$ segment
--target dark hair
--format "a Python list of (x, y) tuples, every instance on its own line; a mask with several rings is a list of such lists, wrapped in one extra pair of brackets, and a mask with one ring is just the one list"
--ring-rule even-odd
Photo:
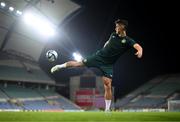
[(128, 26), (128, 21), (123, 19), (117, 19), (115, 22), (115, 24), (123, 24), (125, 27), (126, 30)]

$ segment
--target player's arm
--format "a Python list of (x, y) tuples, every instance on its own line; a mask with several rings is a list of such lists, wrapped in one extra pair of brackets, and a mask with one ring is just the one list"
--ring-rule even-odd
[(135, 50), (136, 48), (136, 51), (135, 56), (136, 54), (138, 58), (141, 58), (143, 53), (143, 48), (137, 43), (136, 42), (133, 46)]

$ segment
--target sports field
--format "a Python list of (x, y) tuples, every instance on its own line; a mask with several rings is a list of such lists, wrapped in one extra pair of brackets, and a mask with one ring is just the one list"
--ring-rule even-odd
[(153, 122), (151, 121), (160, 122), (174, 122), (172, 121), (180, 122), (180, 112), (113, 112), (109, 113), (99, 112), (0, 112), (0, 122), (136, 122)]

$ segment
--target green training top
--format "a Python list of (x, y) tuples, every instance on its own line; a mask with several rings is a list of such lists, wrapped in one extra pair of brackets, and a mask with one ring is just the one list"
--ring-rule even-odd
[(109, 39), (105, 44), (103, 48), (101, 50), (97, 51), (95, 55), (98, 56), (99, 60), (100, 58), (102, 62), (103, 60), (103, 63), (107, 64), (111, 64), (115, 63), (118, 58), (129, 49), (133, 47), (133, 46), (136, 42), (134, 40), (127, 36), (123, 37), (119, 37), (116, 33), (112, 33)]

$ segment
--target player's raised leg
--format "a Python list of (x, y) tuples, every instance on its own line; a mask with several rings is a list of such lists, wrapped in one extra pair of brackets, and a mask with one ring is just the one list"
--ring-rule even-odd
[(64, 63), (59, 65), (55, 65), (55, 66), (51, 68), (51, 73), (53, 73), (63, 68), (74, 67), (80, 67), (85, 65), (81, 62), (73, 61), (69, 61)]
[(111, 79), (107, 77), (104, 77), (103, 75), (102, 79), (104, 84), (105, 94), (104, 92), (105, 104), (105, 111), (109, 111), (110, 109), (112, 97), (112, 88), (111, 90), (112, 86), (111, 85), (112, 79)]

